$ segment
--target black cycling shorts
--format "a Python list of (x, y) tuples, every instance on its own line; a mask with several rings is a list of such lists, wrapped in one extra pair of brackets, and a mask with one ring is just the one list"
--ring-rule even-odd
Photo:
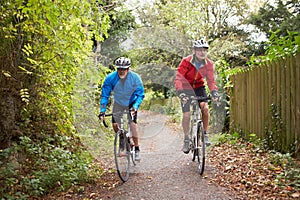
[[(112, 123), (116, 123), (120, 124), (122, 115), (125, 110), (129, 111), (132, 107), (132, 106), (134, 103), (134, 102), (128, 106), (123, 106), (116, 103), (113, 104), (113, 108), (112, 112), (115, 113), (119, 113), (117, 114), (113, 114), (112, 119)], [(137, 111), (136, 111), (135, 115), (132, 120), (130, 114), (128, 114), (128, 118), (130, 122), (133, 121), (135, 123), (137, 123)]]
[[(184, 90), (184, 93), (188, 96), (192, 96), (207, 97), (206, 89), (204, 85), (203, 87), (197, 88), (193, 90)], [(183, 106), (181, 102), (182, 112), (190, 112), (190, 108), (191, 100), (190, 98), (184, 106)], [(208, 102), (208, 100), (199, 100), (198, 102), (200, 103), (201, 102)]]

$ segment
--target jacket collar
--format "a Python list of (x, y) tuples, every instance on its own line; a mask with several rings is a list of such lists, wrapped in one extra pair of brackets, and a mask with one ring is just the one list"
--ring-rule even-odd
[[(193, 55), (195, 54), (191, 55), (190, 62), (191, 64), (195, 65), (195, 61), (196, 63), (195, 59), (195, 55)], [(208, 64), (207, 63), (207, 59), (205, 57), (204, 61), (204, 65)]]

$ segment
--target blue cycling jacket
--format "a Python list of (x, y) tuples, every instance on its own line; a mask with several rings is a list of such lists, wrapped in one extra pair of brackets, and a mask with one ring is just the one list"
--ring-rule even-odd
[(124, 106), (128, 106), (133, 103), (133, 106), (137, 111), (142, 102), (144, 97), (144, 89), (142, 81), (139, 75), (131, 71), (128, 71), (128, 73), (125, 79), (120, 79), (118, 75), (117, 71), (116, 71), (107, 75), (107, 76), (104, 81), (104, 83), (102, 87), (102, 91), (100, 103), (100, 112), (105, 112), (106, 108), (111, 92), (112, 91), (113, 91), (114, 97), (114, 102), (118, 103), (120, 105)]

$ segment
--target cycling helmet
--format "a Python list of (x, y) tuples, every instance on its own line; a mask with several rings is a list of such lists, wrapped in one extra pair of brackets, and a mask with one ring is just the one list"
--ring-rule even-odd
[(117, 59), (116, 58), (115, 64), (117, 69), (126, 69), (130, 67), (131, 65), (130, 59), (129, 58), (121, 57)]
[(193, 46), (191, 47), (196, 48), (207, 48), (208, 50), (209, 46), (205, 40), (206, 39), (199, 39), (201, 40), (197, 40), (193, 42)]

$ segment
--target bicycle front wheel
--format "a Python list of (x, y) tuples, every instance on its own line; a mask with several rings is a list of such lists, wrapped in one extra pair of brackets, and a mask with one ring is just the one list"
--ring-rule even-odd
[(205, 165), (205, 149), (204, 134), (203, 123), (201, 122), (199, 122), (197, 126), (197, 138), (199, 138), (198, 143), (198, 149), (197, 147), (198, 153), (199, 171), (200, 175), (202, 175), (204, 171)]
[(120, 130), (115, 134), (114, 147), (115, 164), (116, 166), (117, 172), (120, 178), (123, 182), (125, 182), (129, 179), (130, 167), (130, 147), (126, 136), (124, 132), (125, 131)]

